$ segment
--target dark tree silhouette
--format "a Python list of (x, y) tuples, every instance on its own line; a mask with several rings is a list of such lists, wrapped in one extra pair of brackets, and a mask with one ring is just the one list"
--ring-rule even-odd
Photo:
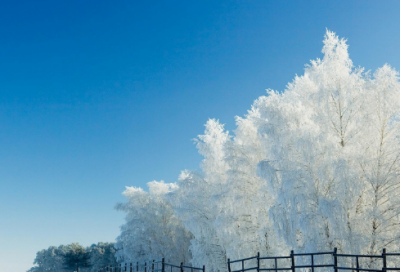
[(86, 268), (91, 267), (90, 258), (90, 253), (83, 247), (77, 243), (73, 243), (72, 245), (71, 243), (71, 248), (64, 256), (63, 264), (65, 269), (75, 271), (73, 270), (79, 271), (79, 268)]

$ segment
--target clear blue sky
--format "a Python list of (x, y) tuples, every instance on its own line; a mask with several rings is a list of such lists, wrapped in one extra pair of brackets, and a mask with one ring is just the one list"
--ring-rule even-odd
[(207, 118), (218, 118), (231, 131), (234, 127), (234, 115), (245, 115), (252, 102), (268, 88), (283, 90), (296, 73), (302, 74), (304, 66), (311, 59), (321, 57), (322, 40), (326, 27), (349, 40), (351, 57), (355, 64), (373, 69), (388, 63), (400, 70), (400, 1), (140, 1), (5, 1), (0, 1), (0, 264), (0, 270), (12, 272), (25, 271), (31, 267), (37, 251), (50, 246), (78, 242), (86, 246), (101, 241), (115, 241), (124, 216), (113, 209), (115, 204), (124, 200), (121, 194), (125, 186), (142, 186), (153, 180), (175, 181), (182, 169), (197, 169), (201, 159), (191, 139), (202, 133)]

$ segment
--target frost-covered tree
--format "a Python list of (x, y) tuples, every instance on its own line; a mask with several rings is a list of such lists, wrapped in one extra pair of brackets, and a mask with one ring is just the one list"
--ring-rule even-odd
[[(179, 253), (189, 249), (192, 255), (185, 255), (195, 266), (204, 264), (212, 271), (225, 270), (226, 257), (239, 258), (255, 255), (258, 250), (263, 254), (286, 254), (289, 249), (308, 252), (326, 250), (336, 247), (343, 252), (377, 254), (384, 247), (391, 251), (399, 251), (400, 239), (398, 230), (400, 223), (400, 85), (398, 72), (386, 64), (373, 73), (354, 66), (349, 56), (347, 42), (328, 30), (324, 38), (323, 58), (312, 61), (306, 67), (303, 75), (295, 77), (283, 92), (268, 90), (266, 96), (259, 97), (245, 116), (236, 118), (237, 127), (231, 136), (218, 121), (212, 119), (207, 122), (204, 135), (200, 135), (196, 141), (199, 153), (205, 157), (201, 164), (201, 171), (183, 171), (175, 185), (153, 183), (163, 188), (162, 193), (148, 192), (135, 188), (128, 188), (125, 193), (129, 202), (118, 207), (129, 214), (119, 239), (122, 256), (137, 260), (165, 256), (176, 249), (169, 241), (179, 241)], [(185, 238), (181, 240), (169, 238), (178, 236)]]
[(370, 253), (375, 253), (383, 247), (399, 250), (399, 241), (400, 235), (398, 231), (400, 224), (400, 203), (399, 198), (400, 178), (399, 174), (400, 166), (400, 147), (399, 143), (400, 129), (399, 115), (400, 105), (400, 86), (398, 74), (390, 66), (386, 65), (374, 72), (374, 78), (371, 83), (371, 92), (368, 105), (370, 112), (368, 116), (368, 136), (364, 141), (362, 156), (358, 162), (359, 166), (360, 176), (365, 184), (366, 193), (362, 203), (363, 207), (368, 215), (368, 223), (367, 227), (368, 234), (367, 239)]
[(260, 123), (259, 132), (268, 138), (270, 146), (265, 160), (275, 169), (275, 178), (266, 173), (267, 180), (273, 180), (269, 187), (274, 188), (277, 198), (271, 210), (271, 217), (279, 234), (292, 247), (308, 251), (321, 250), (336, 246), (348, 252), (362, 252), (377, 253), (384, 246), (395, 250), (397, 246), (392, 243), (398, 239), (398, 234), (392, 228), (398, 224), (399, 205), (396, 199), (399, 193), (397, 186), (399, 179), (397, 155), (399, 154), (398, 121), (400, 90), (396, 71), (386, 65), (375, 73), (373, 78), (361, 69), (355, 69), (348, 55), (345, 39), (339, 40), (335, 34), (328, 31), (324, 43), (324, 59), (313, 61), (306, 69), (304, 75), (295, 79), (282, 94), (270, 91), (269, 96), (259, 98), (253, 106)]
[(178, 263), (183, 262), (187, 262), (191, 259), (191, 255), (188, 249), (192, 235), (183, 226), (181, 221), (174, 213), (171, 205), (164, 196), (168, 193), (177, 188), (176, 184), (167, 184), (162, 181), (160, 182), (154, 181), (148, 183), (149, 192), (145, 192), (141, 188), (127, 187), (123, 194), (128, 199), (127, 203), (116, 205), (117, 210), (126, 212), (126, 223), (121, 226), (121, 233), (117, 240), (116, 246), (117, 250), (117, 258), (119, 262), (142, 262), (164, 258), (169, 262)]
[(199, 267), (206, 265), (208, 269), (215, 271), (226, 271), (226, 246), (223, 239), (218, 233), (218, 220), (220, 215), (219, 204), (224, 196), (227, 186), (227, 171), (229, 167), (225, 160), (225, 146), (229, 139), (228, 133), (224, 131), (223, 126), (216, 120), (212, 119), (207, 122), (205, 133), (195, 140), (200, 153), (205, 157), (201, 164), (203, 172), (191, 171), (186, 170), (181, 173), (179, 180), (179, 188), (168, 196), (174, 206), (176, 215), (181, 218), (186, 229), (191, 232), (194, 237), (191, 241), (190, 249), (193, 255), (192, 264)]
[(106, 243), (100, 242), (97, 244), (93, 244), (87, 249), (90, 254), (90, 262), (92, 265), (90, 269), (90, 272), (96, 272), (102, 267), (109, 265), (113, 265), (117, 264), (115, 256), (116, 251), (114, 247), (114, 243)]
[(29, 272), (61, 272), (68, 271), (64, 269), (63, 260), (64, 255), (68, 252), (69, 248), (70, 247), (62, 245), (58, 247), (52, 246), (51, 245), (48, 249), (44, 249), (36, 253), (36, 257), (34, 261), (35, 266), (30, 269)]
[(253, 118), (244, 118), (236, 117), (237, 128), (234, 132), (233, 140), (226, 143), (225, 148), (226, 155), (225, 160), (229, 166), (227, 173), (227, 184), (223, 199), (219, 202), (220, 219), (220, 235), (226, 238), (227, 254), (232, 258), (243, 258), (250, 254), (254, 256), (260, 251), (264, 254), (269, 253), (271, 248), (276, 248), (276, 242), (270, 232), (271, 226), (268, 219), (268, 210), (271, 204), (271, 199), (264, 180), (258, 176), (257, 169), (258, 163), (264, 159), (267, 151), (263, 144), (264, 136), (256, 132), (258, 128)]
[[(34, 261), (35, 266), (30, 269), (29, 272), (64, 272), (71, 271), (66, 268), (65, 261), (65, 257), (69, 252), (73, 251), (77, 252), (78, 251), (86, 252), (90, 260), (91, 267), (87, 268), (80, 266), (80, 271), (85, 272), (97, 272), (100, 267), (107, 265), (116, 265), (114, 243), (104, 243), (100, 242), (89, 247), (85, 248), (77, 243), (73, 243), (68, 245), (62, 245), (58, 247), (52, 246), (47, 249), (42, 250), (36, 253), (36, 257)], [(76, 261), (72, 266), (73, 271), (76, 270)]]
[(85, 247), (82, 246), (77, 243), (73, 243), (69, 246), (69, 250), (64, 254), (63, 259), (63, 268), (69, 271), (79, 271), (79, 269), (85, 268), (89, 268), (92, 266), (90, 260), (90, 254)]

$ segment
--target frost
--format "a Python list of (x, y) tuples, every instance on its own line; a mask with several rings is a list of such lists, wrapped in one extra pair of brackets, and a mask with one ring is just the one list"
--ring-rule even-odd
[(262, 255), (271, 254), (287, 254), (290, 249), (298, 251), (318, 251), (330, 250), (335, 247), (342, 251), (356, 253), (378, 254), (384, 246), (389, 251), (400, 251), (400, 234), (398, 230), (400, 223), (400, 131), (399, 127), (400, 93), (399, 73), (386, 64), (372, 75), (360, 68), (355, 68), (349, 56), (347, 42), (328, 30), (325, 36), (322, 60), (317, 59), (305, 67), (304, 75), (295, 77), (284, 92), (268, 90), (267, 95), (256, 99), (245, 117), (236, 117), (236, 129), (231, 136), (217, 120), (211, 118), (206, 124), (205, 133), (195, 141), (200, 154), (204, 156), (200, 171), (183, 170), (176, 184), (150, 181), (148, 193), (138, 188), (128, 187), (124, 193), (128, 200), (127, 204), (120, 204), (117, 208), (127, 213), (127, 218), (118, 241), (120, 258), (137, 261), (146, 258), (158, 258), (166, 256), (175, 262), (188, 261), (197, 266), (205, 264), (209, 271), (226, 270), (226, 258), (236, 259), (254, 255), (259, 251)]

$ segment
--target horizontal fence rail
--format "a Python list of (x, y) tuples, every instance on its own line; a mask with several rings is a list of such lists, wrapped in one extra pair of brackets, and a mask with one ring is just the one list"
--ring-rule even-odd
[(387, 253), (384, 248), (381, 255), (368, 255), (346, 254), (339, 254), (336, 247), (332, 252), (298, 253), (294, 253), (293, 249), (289, 255), (285, 256), (274, 256), (260, 257), (260, 252), (256, 256), (235, 260), (228, 259), (228, 272), (241, 272), (254, 271), (258, 272), (263, 271), (282, 271), (315, 272), (330, 271), (334, 272), (343, 271), (348, 271), (359, 272), (364, 271), (375, 272), (400, 271), (400, 259), (388, 261), (388, 257), (400, 257), (400, 253)]
[[(332, 251), (326, 252), (304, 253), (296, 253), (292, 250), (288, 256), (269, 256), (261, 257), (259, 252), (256, 256), (235, 260), (227, 259), (228, 272), (245, 272), (249, 271), (260, 272), (266, 271), (317, 272), (333, 272), (346, 271), (361, 272), (365, 271), (370, 272), (381, 272), (400, 271), (400, 253), (387, 253), (384, 248), (381, 255), (374, 255), (344, 254), (337, 252), (337, 247)], [(123, 263), (101, 267), (97, 272), (205, 272), (205, 266), (200, 268), (187, 265), (166, 263), (164, 258), (160, 261), (152, 261), (139, 264), (139, 262), (133, 263)]]

